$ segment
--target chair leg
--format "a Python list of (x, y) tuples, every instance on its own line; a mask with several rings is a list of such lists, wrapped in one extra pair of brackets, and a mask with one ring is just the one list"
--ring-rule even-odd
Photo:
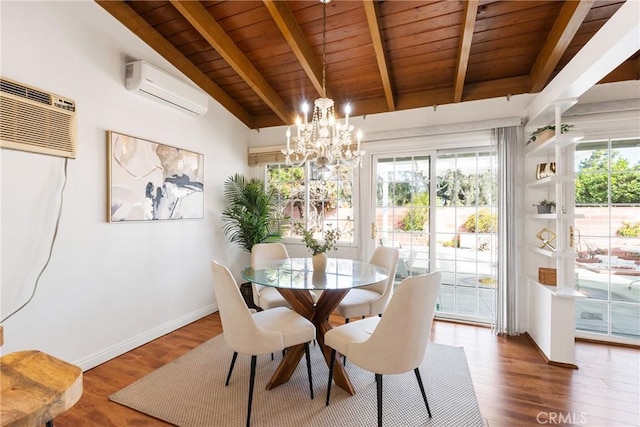
[(256, 367), (257, 356), (252, 354), (251, 363), (251, 367), (249, 385), (249, 394), (248, 403), (247, 416), (246, 427), (250, 427), (250, 419), (251, 415), (252, 405), (254, 386)]
[(234, 352), (230, 366), (226, 380), (225, 385), (226, 386), (228, 386), (230, 379), (238, 354), (237, 352)]
[(333, 374), (334, 367), (336, 354), (336, 350), (332, 348), (330, 357), (329, 376), (328, 384), (327, 388), (326, 405), (328, 407), (329, 403)]
[(305, 343), (305, 348), (307, 367), (309, 383), (310, 393), (311, 399), (314, 399), (314, 394), (313, 390), (312, 377), (311, 366), (310, 355), (309, 342)]
[(378, 427), (382, 427), (382, 375), (380, 374), (375, 374), (377, 390), (377, 409)]
[(419, 385), (428, 413), (430, 419), (432, 417), (429, 406), (426, 394), (424, 388), (422, 380), (419, 372), (419, 368), (415, 368), (415, 370), (414, 371)]
[[(346, 356), (343, 355), (343, 366), (346, 366)], [(349, 323), (350, 318), (345, 318), (345, 324)]]

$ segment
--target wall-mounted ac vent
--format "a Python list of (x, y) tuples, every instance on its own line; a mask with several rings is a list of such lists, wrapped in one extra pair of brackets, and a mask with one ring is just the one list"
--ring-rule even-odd
[(138, 60), (126, 64), (125, 81), (125, 85), (128, 90), (193, 116), (199, 116), (207, 112), (208, 106), (208, 96), (197, 88), (161, 70), (142, 60)]
[(72, 158), (76, 157), (77, 125), (76, 120), (76, 106), (73, 100), (13, 81), (0, 76), (0, 147), (49, 155)]

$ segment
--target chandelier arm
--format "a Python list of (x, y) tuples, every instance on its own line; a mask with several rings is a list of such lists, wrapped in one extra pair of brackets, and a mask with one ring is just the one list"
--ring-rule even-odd
[(292, 161), (289, 159), (290, 166), (297, 167), (302, 167), (305, 163), (307, 160), (310, 153), (305, 153), (305, 155), (303, 159), (298, 163), (296, 163)]

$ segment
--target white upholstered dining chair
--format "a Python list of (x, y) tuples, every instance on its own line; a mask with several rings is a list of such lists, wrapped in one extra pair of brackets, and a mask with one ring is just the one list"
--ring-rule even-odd
[(361, 368), (374, 373), (377, 387), (377, 395), (378, 427), (382, 426), (382, 375), (399, 374), (414, 370), (430, 419), (431, 413), (419, 370), (420, 365), (424, 359), (441, 282), (441, 272), (435, 272), (430, 274), (410, 277), (403, 280), (397, 288), (382, 318), (376, 316), (339, 326), (328, 331), (324, 336), (325, 344), (331, 348), (330, 370), (326, 401), (327, 406), (329, 402), (336, 351), (346, 356), (352, 363)]
[[(255, 244), (251, 250), (251, 265), (255, 266), (266, 262), (282, 260), (289, 258), (288, 252), (284, 244), (277, 242), (275, 243), (265, 243)], [(252, 282), (252, 287), (254, 303), (259, 307), (265, 310), (277, 307), (290, 307), (289, 303), (281, 295), (276, 288), (260, 285)]]
[[(251, 252), (251, 266), (258, 266), (262, 263), (267, 263), (273, 261), (285, 260), (289, 258), (288, 252), (284, 244), (277, 242), (275, 243), (261, 243), (253, 246)], [(253, 296), (255, 304), (262, 309), (268, 309), (278, 307), (286, 307), (291, 308), (290, 304), (282, 296), (276, 288), (252, 283)], [(323, 291), (311, 290), (311, 297), (315, 303)]]
[(309, 350), (309, 342), (315, 338), (315, 327), (309, 320), (289, 309), (284, 307), (278, 307), (253, 313), (247, 308), (234, 278), (225, 266), (213, 261), (211, 265), (213, 275), (215, 292), (220, 313), (225, 341), (234, 352), (225, 385), (228, 386), (237, 357), (238, 353), (251, 355), (251, 365), (246, 425), (250, 424), (257, 355), (272, 353), (295, 345), (304, 344), (305, 349), (310, 393), (313, 400), (313, 390)]
[(390, 300), (393, 293), (393, 287), (399, 256), (399, 249), (391, 247), (377, 246), (369, 262), (385, 269), (389, 275), (387, 280), (367, 286), (351, 289), (339, 304), (334, 312), (345, 318), (345, 323), (348, 323), (350, 318), (380, 315), (384, 312)]

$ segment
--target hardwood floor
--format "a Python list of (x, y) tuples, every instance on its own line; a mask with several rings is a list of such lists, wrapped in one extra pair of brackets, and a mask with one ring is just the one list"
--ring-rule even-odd
[[(438, 343), (464, 347), (482, 415), (487, 426), (575, 425), (580, 426), (638, 426), (640, 409), (640, 350), (636, 349), (581, 342), (576, 343), (576, 358), (580, 369), (576, 370), (547, 365), (525, 336), (513, 337), (496, 337), (486, 328), (440, 321), (435, 321), (430, 340)], [(107, 400), (110, 394), (187, 352), (222, 331), (219, 315), (215, 313), (144, 345), (84, 373), (84, 391), (81, 400), (67, 412), (55, 419), (55, 427), (170, 426), (168, 424)], [(343, 320), (336, 318), (334, 323), (339, 324)]]

